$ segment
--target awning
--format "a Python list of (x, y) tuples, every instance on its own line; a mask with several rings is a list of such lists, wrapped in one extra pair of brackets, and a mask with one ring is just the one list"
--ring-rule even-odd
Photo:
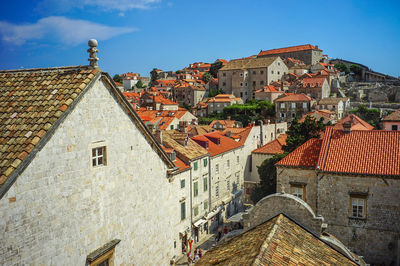
[(232, 216), (227, 219), (228, 222), (241, 222), (243, 219), (243, 214), (247, 213), (245, 212), (240, 212)]
[(201, 219), (200, 219), (192, 225), (196, 226), (194, 227), (198, 227), (202, 225), (207, 222), (207, 220)]
[(222, 208), (220, 207), (217, 208), (217, 209), (209, 213), (206, 217), (207, 220), (211, 219), (213, 217), (219, 213)]

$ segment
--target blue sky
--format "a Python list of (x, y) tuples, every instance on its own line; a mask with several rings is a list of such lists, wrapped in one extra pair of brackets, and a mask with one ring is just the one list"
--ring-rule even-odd
[(96, 38), (99, 42), (99, 64), (102, 70), (111, 74), (129, 72), (135, 72), (148, 76), (151, 69), (156, 67), (166, 70), (177, 70), (195, 61), (212, 62), (217, 58), (232, 59), (253, 55), (263, 50), (302, 44), (317, 44), (329, 57), (347, 59), (367, 65), (376, 71), (400, 77), (400, 1), (370, 0), (301, 1), (283, 0), (127, 0), (14, 0), (2, 5), (0, 12), (0, 69), (8, 69), (78, 65), (87, 65), (87, 39)]

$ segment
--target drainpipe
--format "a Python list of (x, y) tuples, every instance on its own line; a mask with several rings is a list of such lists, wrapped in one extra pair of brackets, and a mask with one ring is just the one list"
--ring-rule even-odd
[(192, 201), (193, 203), (192, 194), (193, 189), (192, 186), (192, 174), (193, 168), (191, 168), (190, 171), (190, 225), (191, 235), (192, 239), (194, 239), (193, 230), (193, 210)]

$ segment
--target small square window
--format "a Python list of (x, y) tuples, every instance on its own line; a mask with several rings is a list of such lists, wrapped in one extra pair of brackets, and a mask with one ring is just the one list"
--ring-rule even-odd
[(100, 147), (94, 148), (92, 150), (92, 166), (94, 167), (99, 166), (106, 165), (106, 147), (104, 146)]
[(291, 103), (291, 107), (294, 108), (296, 108), (296, 103), (292, 102), (294, 103)]
[(262, 70), (261, 69), (260, 74), (264, 74), (264, 71)]
[(305, 200), (305, 195), (306, 191), (305, 190), (305, 185), (303, 184), (291, 184), (290, 187), (290, 193), (295, 196), (299, 197), (300, 199)]
[(274, 74), (274, 71), (272, 69), (271, 74)]
[(221, 74), (223, 75), (224, 78), (226, 75), (226, 73)]
[(285, 103), (281, 103), (280, 106), (280, 108), (285, 108)]
[(364, 196), (350, 196), (350, 216), (353, 218), (365, 218), (366, 216), (366, 197)]
[(240, 83), (240, 86), (243, 86), (243, 83)]
[(397, 131), (398, 129), (398, 125), (392, 125), (392, 129), (393, 131)]
[(253, 71), (252, 74), (255, 75), (256, 73), (256, 71)]

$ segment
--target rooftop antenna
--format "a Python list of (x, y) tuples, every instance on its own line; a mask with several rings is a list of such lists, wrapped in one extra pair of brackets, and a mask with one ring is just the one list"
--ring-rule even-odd
[(90, 61), (90, 66), (94, 68), (98, 68), (98, 63), (97, 63), (99, 59), (97, 56), (97, 52), (99, 52), (100, 51), (96, 48), (98, 45), (98, 43), (96, 39), (90, 39), (88, 42), (89, 47), (91, 47), (86, 51), (89, 53), (89, 57), (88, 61)]

